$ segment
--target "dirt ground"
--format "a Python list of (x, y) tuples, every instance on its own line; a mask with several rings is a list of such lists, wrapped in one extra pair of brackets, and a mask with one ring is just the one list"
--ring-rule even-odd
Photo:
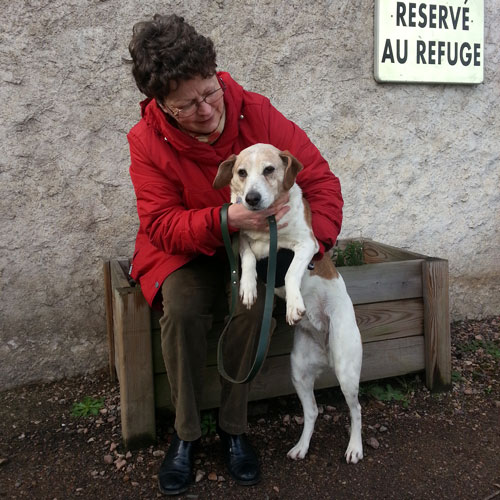
[[(198, 499), (399, 499), (500, 499), (500, 372), (500, 316), (483, 320), (452, 323), (452, 391), (430, 395), (419, 375), (362, 384), (361, 395), (365, 457), (358, 465), (347, 465), (342, 457), (348, 441), (348, 410), (338, 388), (317, 391), (320, 412), (309, 454), (304, 461), (290, 461), (285, 454), (300, 436), (302, 408), (295, 395), (250, 404), (249, 436), (259, 450), (263, 473), (262, 483), (252, 487), (237, 486), (224, 468), (217, 436), (209, 433), (203, 440), (196, 457), (197, 481), (184, 497)], [(120, 445), (119, 388), (109, 380), (105, 372), (90, 376), (25, 387), (0, 393), (0, 499), (154, 499), (162, 496), (157, 490), (157, 473), (172, 433), (172, 417), (164, 417), (158, 425), (158, 443), (150, 448), (128, 452)], [(96, 416), (72, 417), (73, 406), (87, 396), (103, 401), (103, 405)], [(206, 414), (203, 421), (210, 425), (210, 414)]]

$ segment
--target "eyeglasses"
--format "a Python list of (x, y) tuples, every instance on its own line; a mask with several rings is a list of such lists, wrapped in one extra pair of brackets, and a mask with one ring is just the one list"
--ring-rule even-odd
[(222, 97), (224, 93), (225, 89), (224, 82), (218, 79), (221, 86), (217, 89), (210, 92), (206, 95), (199, 101), (195, 101), (185, 106), (179, 108), (169, 107), (165, 102), (165, 105), (175, 118), (186, 118), (191, 116), (197, 111), (199, 107), (202, 103), (206, 103), (212, 105), (218, 102)]

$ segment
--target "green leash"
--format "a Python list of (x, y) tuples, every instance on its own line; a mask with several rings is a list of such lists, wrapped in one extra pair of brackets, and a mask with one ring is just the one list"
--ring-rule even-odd
[(248, 374), (242, 380), (237, 380), (229, 376), (224, 368), (223, 361), (223, 347), (224, 339), (231, 321), (234, 315), (239, 295), (238, 258), (238, 251), (234, 252), (231, 242), (228, 228), (227, 215), (230, 204), (227, 203), (222, 206), (221, 213), (221, 226), (224, 243), (229, 260), (231, 275), (231, 298), (230, 317), (219, 339), (217, 351), (217, 358), (218, 370), (221, 376), (232, 383), (240, 384), (250, 382), (258, 373), (265, 359), (269, 342), (271, 326), (276, 272), (277, 248), (277, 227), (275, 217), (271, 215), (268, 219), (270, 234), (269, 257), (267, 271), (267, 279), (265, 301), (263, 317), (255, 359), (253, 364)]

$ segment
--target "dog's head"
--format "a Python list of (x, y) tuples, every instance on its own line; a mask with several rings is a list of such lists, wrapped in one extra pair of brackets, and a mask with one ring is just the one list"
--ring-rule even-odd
[(230, 184), (232, 202), (241, 201), (248, 210), (260, 210), (268, 208), (284, 191), (288, 191), (293, 185), (299, 171), (303, 168), (301, 163), (287, 151), (282, 152), (270, 144), (256, 144), (241, 151), (239, 155), (232, 155), (219, 165), (218, 172), (213, 183), (214, 189), (219, 189)]

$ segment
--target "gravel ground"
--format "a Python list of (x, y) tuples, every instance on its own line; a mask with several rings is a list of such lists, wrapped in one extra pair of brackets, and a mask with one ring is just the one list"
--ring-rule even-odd
[[(482, 320), (452, 323), (452, 353), (453, 387), (448, 393), (432, 394), (424, 387), (420, 374), (361, 385), (365, 458), (358, 465), (347, 465), (342, 458), (348, 439), (348, 410), (338, 388), (317, 391), (320, 413), (307, 459), (295, 462), (286, 458), (286, 453), (300, 436), (302, 420), (300, 403), (295, 395), (250, 404), (249, 436), (259, 450), (264, 478), (260, 484), (252, 487), (239, 487), (229, 476), (223, 464), (217, 436), (210, 432), (212, 413), (203, 415), (208, 431), (196, 456), (197, 481), (184, 497), (198, 499), (325, 499), (491, 499), (500, 497), (500, 372), (500, 316)], [(0, 393), (0, 498), (18, 499), (154, 499), (162, 496), (157, 490), (157, 473), (172, 434), (172, 416), (164, 416), (158, 424), (158, 441), (155, 446), (131, 452), (123, 449), (120, 440), (119, 388), (102, 372), (90, 376), (63, 380), (53, 383), (27, 386)], [(103, 402), (96, 416), (76, 417), (72, 415), (73, 407), (87, 396)]]

